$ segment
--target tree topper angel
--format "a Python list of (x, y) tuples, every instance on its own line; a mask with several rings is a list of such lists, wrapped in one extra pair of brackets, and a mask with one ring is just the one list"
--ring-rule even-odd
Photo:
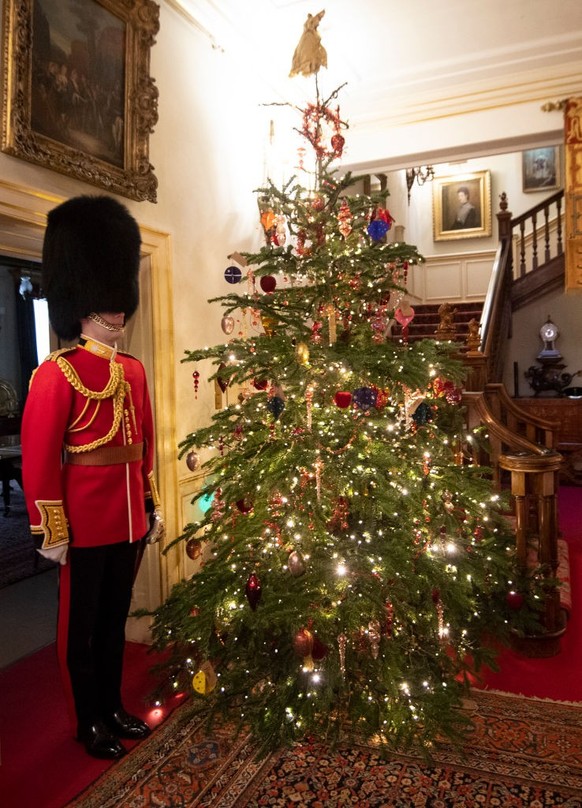
[(306, 76), (317, 74), (321, 67), (327, 67), (327, 54), (325, 49), (321, 43), (321, 38), (317, 30), (319, 24), (325, 13), (324, 9), (315, 15), (308, 14), (302, 35), (293, 55), (292, 66), (290, 73), (290, 77), (300, 74)]

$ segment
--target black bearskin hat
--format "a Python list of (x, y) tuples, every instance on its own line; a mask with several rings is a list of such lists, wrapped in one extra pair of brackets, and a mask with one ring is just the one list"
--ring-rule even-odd
[(138, 225), (125, 206), (108, 196), (79, 196), (65, 202), (49, 212), (43, 247), (42, 266), (42, 286), (47, 298), (50, 322), (57, 335), (65, 340), (74, 340), (82, 330), (80, 320), (92, 312), (124, 312), (129, 319), (135, 311), (139, 301), (139, 275), (141, 238)]

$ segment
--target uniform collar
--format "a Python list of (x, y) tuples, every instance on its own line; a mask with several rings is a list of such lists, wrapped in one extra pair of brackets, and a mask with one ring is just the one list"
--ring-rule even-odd
[(117, 344), (113, 347), (107, 345), (99, 341), (82, 334), (81, 333), (78, 345), (83, 349), (97, 356), (113, 361), (117, 354)]

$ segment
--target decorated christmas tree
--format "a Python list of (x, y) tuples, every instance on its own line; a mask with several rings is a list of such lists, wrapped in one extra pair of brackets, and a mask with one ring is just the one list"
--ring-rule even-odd
[(414, 313), (406, 293), (408, 267), (423, 260), (412, 245), (387, 241), (392, 218), (386, 206), (387, 193), (354, 193), (362, 181), (333, 169), (345, 145), (336, 92), (322, 100), (316, 78), (316, 100), (298, 111), (297, 133), (306, 156), (313, 155), (314, 173), (301, 170), (280, 189), (269, 181), (257, 193), (264, 243), (256, 253), (233, 254), (225, 278), (233, 290), (219, 299), (226, 343), (186, 353), (197, 388), (206, 367), (231, 401), (215, 413), (211, 423), (187, 436), (179, 447), (191, 470), (200, 465), (205, 477), (197, 498), (203, 516), (181, 536), (191, 556), (201, 553), (204, 561), (198, 573), (178, 584), (154, 615), (155, 646), (166, 650), (169, 690), (188, 690), (196, 707), (224, 713), (250, 727), (263, 751), (309, 734), (334, 740), (349, 734), (374, 736), (387, 745), (430, 744), (439, 736), (455, 736), (463, 724), (459, 708), (476, 669), (494, 658), (492, 639), (506, 636), (514, 603), (506, 596), (518, 587), (513, 572), (513, 538), (487, 471), (470, 463), (461, 400), (463, 369), (453, 343), (408, 340), (407, 327)]

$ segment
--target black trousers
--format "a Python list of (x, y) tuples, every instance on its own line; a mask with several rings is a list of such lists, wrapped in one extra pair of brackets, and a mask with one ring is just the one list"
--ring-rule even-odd
[(69, 548), (68, 562), (61, 570), (58, 628), (58, 641), (61, 670), (69, 703), (79, 725), (88, 726), (104, 716), (122, 707), (121, 686), (126, 625), (137, 567), (143, 551), (143, 542), (126, 542), (91, 548)]

